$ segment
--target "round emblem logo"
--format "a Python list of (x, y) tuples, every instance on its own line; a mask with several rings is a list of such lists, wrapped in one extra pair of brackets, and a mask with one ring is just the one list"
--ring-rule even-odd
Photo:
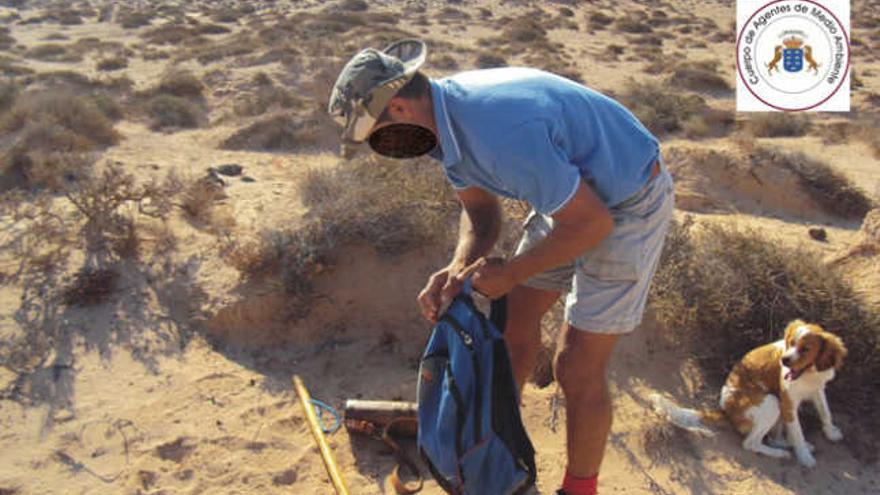
[[(774, 109), (788, 111), (802, 111), (818, 107), (833, 97), (848, 78), (850, 58), (848, 32), (836, 14), (818, 2), (811, 0), (786, 1), (778, 0), (764, 5), (749, 15), (740, 27), (737, 42), (737, 70), (743, 87), (760, 102)], [(848, 97), (844, 108), (832, 108), (836, 110), (848, 110)]]

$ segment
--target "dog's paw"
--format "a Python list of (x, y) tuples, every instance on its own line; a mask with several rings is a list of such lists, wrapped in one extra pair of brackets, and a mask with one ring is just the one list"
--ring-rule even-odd
[(786, 449), (790, 448), (790, 444), (785, 437), (778, 437), (772, 436), (767, 439), (768, 445), (775, 448), (782, 449)]
[(796, 456), (799, 463), (803, 466), (811, 469), (816, 466), (816, 460), (807, 448), (803, 448), (795, 451)]
[(843, 435), (839, 428), (833, 425), (829, 425), (831, 426), (823, 429), (826, 438), (830, 441), (834, 442), (838, 442), (843, 439)]

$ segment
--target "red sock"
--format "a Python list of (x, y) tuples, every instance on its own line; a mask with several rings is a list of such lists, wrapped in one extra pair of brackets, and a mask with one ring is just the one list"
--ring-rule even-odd
[(573, 476), (566, 470), (562, 488), (565, 495), (597, 495), (597, 482), (598, 474), (589, 477), (583, 478)]

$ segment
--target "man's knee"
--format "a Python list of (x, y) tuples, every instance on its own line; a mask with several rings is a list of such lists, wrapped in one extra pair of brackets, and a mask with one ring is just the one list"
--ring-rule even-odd
[(588, 360), (578, 354), (574, 349), (564, 347), (557, 352), (554, 362), (554, 369), (556, 380), (567, 395), (578, 394), (594, 395), (598, 397), (604, 395), (606, 386), (605, 374), (605, 365), (601, 362)]

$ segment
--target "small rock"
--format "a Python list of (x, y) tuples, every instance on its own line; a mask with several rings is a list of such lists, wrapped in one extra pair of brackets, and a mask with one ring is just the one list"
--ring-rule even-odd
[(215, 167), (215, 169), (219, 174), (227, 176), (237, 176), (241, 175), (243, 168), (240, 164), (223, 164)]
[(814, 227), (809, 229), (808, 232), (811, 238), (818, 241), (825, 242), (827, 239), (827, 231), (823, 228)]
[(67, 409), (63, 409), (56, 412), (53, 416), (53, 422), (59, 423), (66, 422), (72, 420), (75, 416), (73, 412)]
[(250, 183), (255, 182), (257, 181), (253, 178), (249, 176), (242, 176), (241, 179), (242, 182), (246, 182)]

